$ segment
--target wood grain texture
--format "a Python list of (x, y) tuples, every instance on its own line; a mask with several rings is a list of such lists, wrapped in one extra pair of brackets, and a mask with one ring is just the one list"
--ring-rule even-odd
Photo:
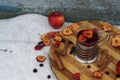
[[(69, 44), (67, 48), (66, 55), (64, 56), (60, 56), (61, 59), (63, 63), (64, 67), (64, 69), (63, 70), (59, 70), (56, 64), (54, 56), (52, 54), (54, 51), (55, 49), (52, 45), (51, 47), (49, 56), (50, 58), (50, 63), (52, 70), (55, 74), (58, 79), (59, 80), (74, 80), (73, 78), (73, 74), (77, 72), (79, 72), (81, 75), (81, 80), (116, 80), (116, 64), (120, 59), (120, 49), (112, 47), (111, 44), (111, 40), (116, 34), (120, 34), (120, 30), (118, 29), (114, 26), (112, 26), (113, 28), (114, 29), (110, 32), (108, 32), (110, 35), (109, 41), (101, 47), (100, 46), (98, 53), (99, 51), (99, 54), (98, 59), (94, 62), (90, 64), (88, 64), (84, 64), (76, 60), (76, 59), (73, 54), (70, 54), (70, 49), (71, 51), (72, 46), (74, 46), (76, 42), (75, 43), (76, 39), (74, 35), (70, 36), (63, 36), (60, 32), (61, 36), (62, 36), (67, 39), (73, 42), (73, 44)], [(102, 29), (103, 23), (99, 21), (81, 21), (83, 22), (79, 22), (78, 24), (85, 25), (93, 27), (99, 27), (97, 28)], [(103, 75), (102, 79), (98, 79), (93, 77), (92, 75), (93, 71), (97, 71), (95, 70), (101, 71)], [(105, 50), (108, 50), (109, 54), (108, 54), (106, 59), (104, 58), (103, 60), (104, 55), (103, 51)], [(58, 51), (61, 51), (65, 46), (63, 42), (62, 45), (59, 46), (63, 48), (61, 50), (59, 47)], [(89, 68), (88, 69), (88, 65), (91, 67)], [(59, 53), (60, 55), (63, 53)], [(98, 63), (102, 62), (101, 63), (101, 64)], [(69, 27), (68, 25), (67, 27)]]

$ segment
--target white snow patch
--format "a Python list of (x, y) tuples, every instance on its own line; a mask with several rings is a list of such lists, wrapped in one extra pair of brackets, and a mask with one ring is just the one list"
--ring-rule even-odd
[[(47, 77), (47, 75), (51, 75), (51, 79), (49, 80), (57, 80), (52, 71), (50, 67), (49, 60), (49, 55), (48, 57), (50, 47), (45, 47), (40, 51), (36, 51), (34, 50), (34, 46), (36, 45), (39, 40), (40, 42), (40, 35), (44, 33), (46, 33), (50, 31), (57, 31), (63, 29), (64, 27), (70, 25), (68, 24), (71, 24), (66, 22), (61, 29), (58, 29), (56, 30), (51, 27), (48, 22), (48, 18), (44, 16), (36, 14), (25, 14), (27, 15), (22, 15), (9, 19), (1, 19), (0, 22), (0, 62), (0, 72), (1, 72), (0, 76), (0, 80), (48, 80)], [(46, 61), (42, 64), (44, 64), (44, 67), (39, 67), (39, 65), (40, 63), (36, 61), (36, 56), (38, 56), (39, 55), (43, 55), (47, 57)], [(33, 69), (36, 68), (38, 69), (38, 71), (37, 73), (33, 73)], [(5, 52), (3, 51), (7, 49), (7, 51)]]

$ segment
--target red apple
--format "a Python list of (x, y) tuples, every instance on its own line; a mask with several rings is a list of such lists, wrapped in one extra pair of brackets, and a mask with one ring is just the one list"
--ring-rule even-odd
[(59, 28), (63, 25), (65, 20), (63, 14), (62, 14), (59, 12), (51, 12), (53, 13), (49, 14), (48, 19), (49, 23), (54, 29), (58, 29)]

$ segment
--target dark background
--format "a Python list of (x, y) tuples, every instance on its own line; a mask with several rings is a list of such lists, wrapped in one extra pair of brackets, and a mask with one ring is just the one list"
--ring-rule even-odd
[(47, 16), (52, 12), (54, 11), (58, 11), (64, 14), (66, 21), (71, 22), (78, 22), (84, 20), (100, 20), (109, 22), (113, 24), (120, 24), (120, 0), (0, 0), (0, 17), (1, 19), (5, 18), (9, 18), (17, 16), (22, 14), (33, 13), (39, 14)]

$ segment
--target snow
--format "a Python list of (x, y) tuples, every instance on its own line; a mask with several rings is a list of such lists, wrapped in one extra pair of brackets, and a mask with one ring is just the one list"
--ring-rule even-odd
[[(48, 80), (47, 77), (47, 75), (51, 75), (51, 76), (50, 80), (57, 80), (50, 67), (49, 58), (48, 53), (49, 55), (49, 50), (50, 46), (46, 47), (45, 47), (41, 50), (40, 51), (36, 51), (35, 52), (34, 47), (40, 40), (40, 35), (46, 33), (50, 31), (57, 31), (62, 29), (67, 26), (71, 24), (72, 23), (67, 22), (59, 29), (54, 29), (51, 27), (50, 26), (48, 22), (48, 18), (44, 16), (36, 14), (24, 14), (26, 15), (22, 15), (9, 19), (1, 19), (0, 22), (0, 73), (0, 80)], [(44, 64), (44, 67), (40, 67), (39, 65), (40, 63), (36, 61), (36, 57), (39, 55), (43, 55), (47, 57), (46, 61), (42, 63)], [(33, 73), (33, 69), (35, 68), (39, 71), (37, 73)], [(120, 26), (117, 27), (120, 28)]]
[[(56, 31), (60, 30), (71, 23), (69, 23), (66, 22), (61, 29), (54, 29), (51, 27), (50, 26), (48, 22), (48, 18), (44, 16), (36, 14), (28, 14), (19, 16), (9, 19), (1, 19), (0, 22), (0, 72), (1, 72), (0, 76), (0, 80), (48, 80), (47, 77), (47, 75), (51, 75), (51, 76), (50, 80), (57, 80), (52, 71), (50, 67), (49, 60), (49, 55), (48, 57), (50, 45), (49, 47), (45, 47), (40, 51), (36, 51), (35, 52), (34, 47), (40, 40), (40, 35), (44, 33), (46, 33), (50, 31)], [(44, 67), (40, 67), (39, 65), (40, 63), (36, 61), (36, 57), (39, 55), (43, 55), (47, 57), (46, 61), (42, 63), (44, 64)], [(39, 71), (37, 73), (33, 73), (33, 69), (35, 68)]]

